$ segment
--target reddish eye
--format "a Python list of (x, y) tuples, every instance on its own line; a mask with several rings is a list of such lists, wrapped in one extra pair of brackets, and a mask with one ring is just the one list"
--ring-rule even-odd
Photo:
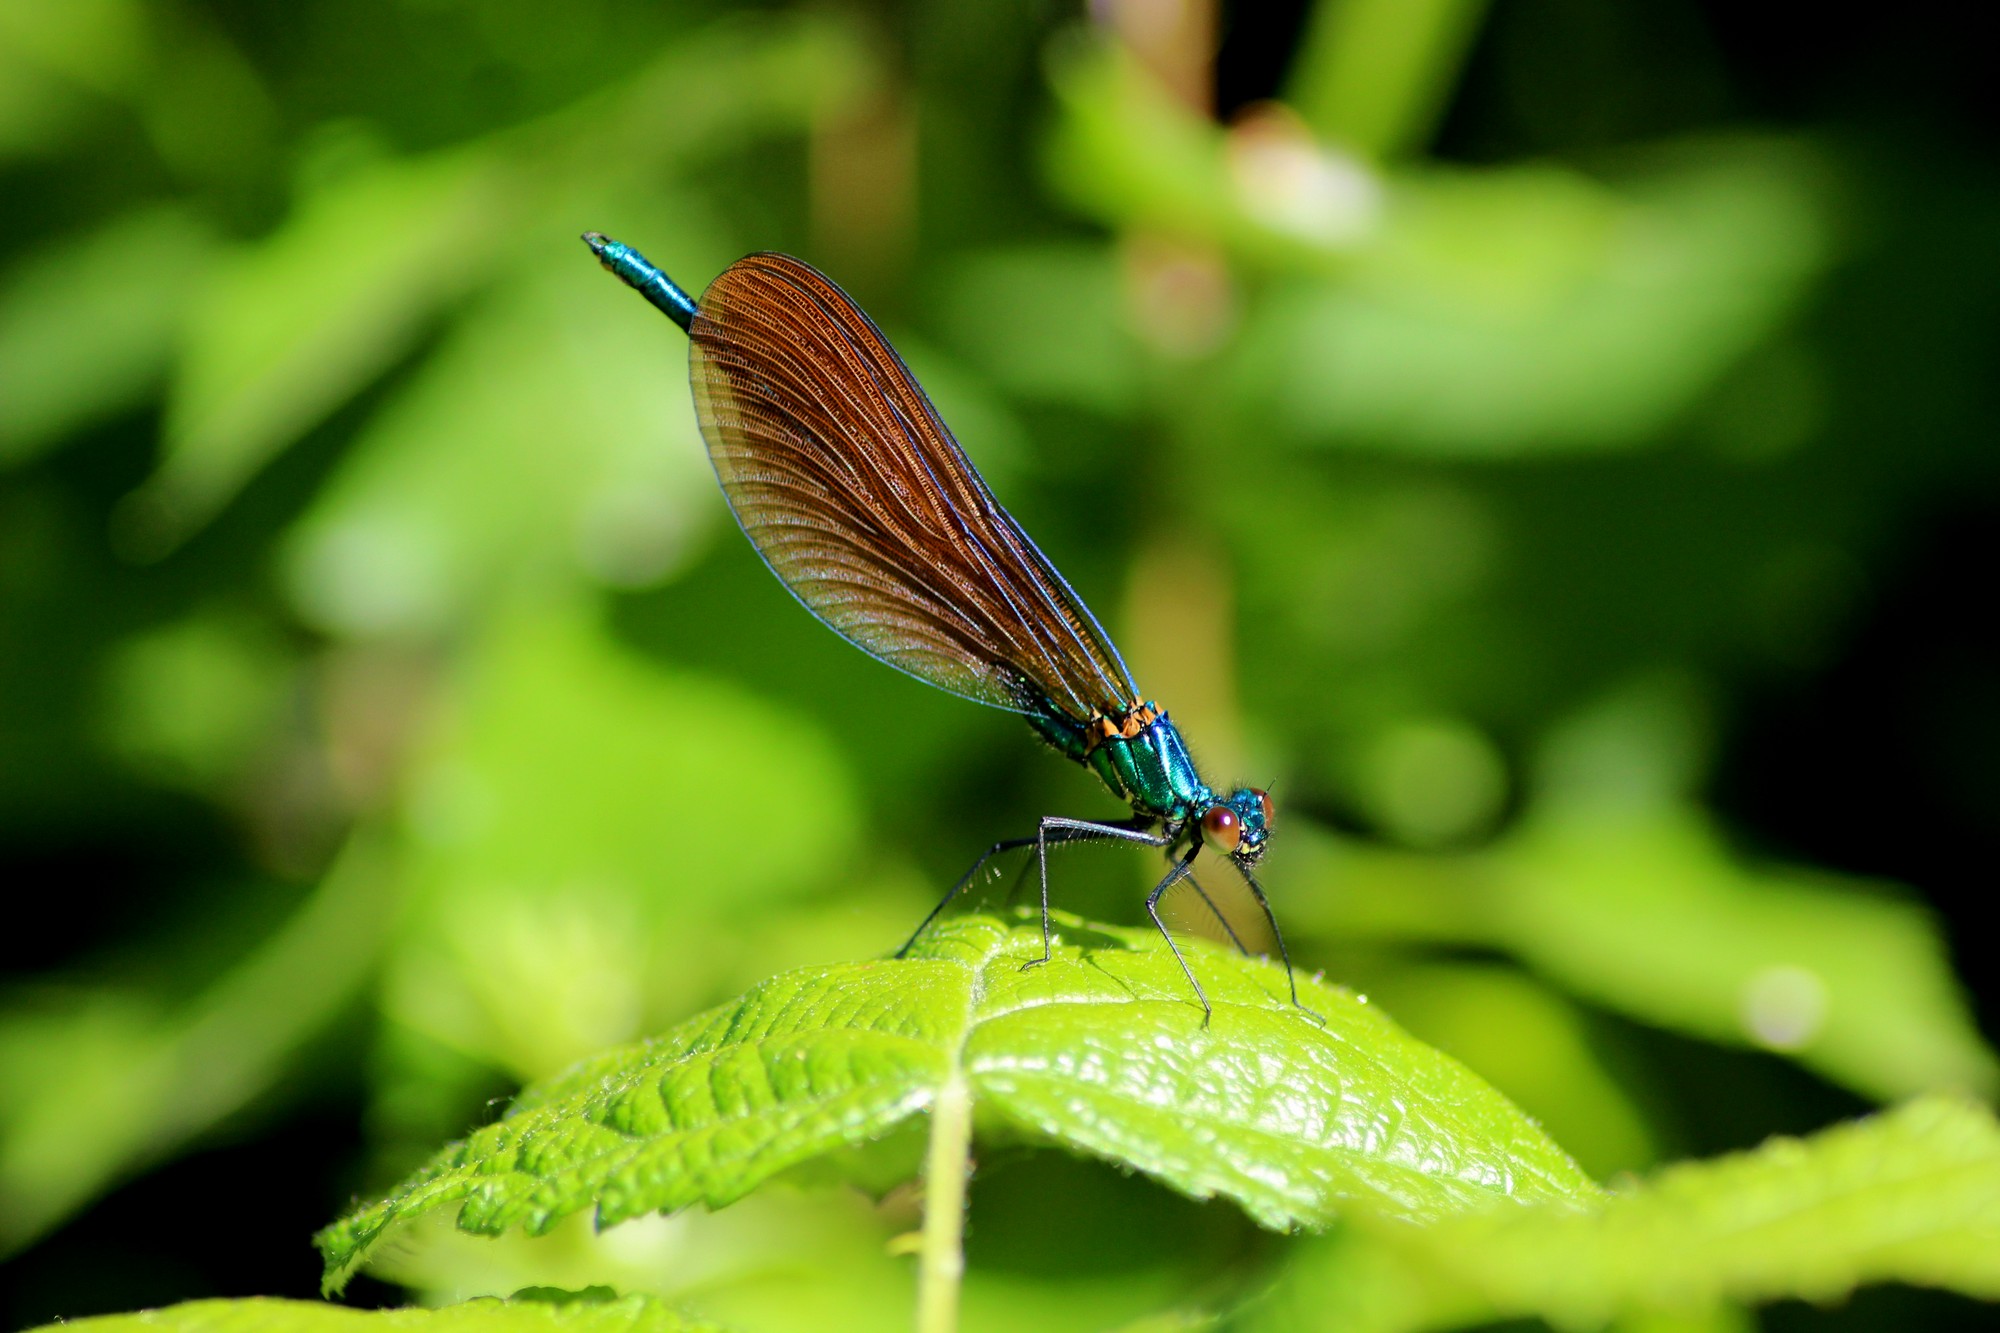
[(1274, 816), (1273, 804), (1267, 792), (1260, 789), (1251, 789), (1252, 794), (1256, 797), (1261, 808), (1264, 823), (1267, 828), (1272, 824)]
[(1233, 811), (1222, 805), (1216, 805), (1209, 808), (1201, 817), (1201, 828), (1203, 841), (1216, 851), (1226, 854), (1233, 854), (1240, 844), (1242, 835), (1241, 823)]

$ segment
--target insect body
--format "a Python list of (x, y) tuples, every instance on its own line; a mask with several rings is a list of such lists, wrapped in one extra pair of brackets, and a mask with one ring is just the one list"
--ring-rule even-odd
[(1044, 957), (1050, 956), (1046, 849), (1051, 845), (1120, 839), (1164, 849), (1172, 865), (1145, 901), (1205, 1010), (1208, 998), (1159, 916), (1159, 898), (1190, 873), (1204, 848), (1224, 858), (1242, 875), (1268, 919), (1290, 979), (1289, 957), (1253, 870), (1265, 848), (1273, 813), (1267, 793), (1244, 786), (1222, 794), (1203, 780), (1167, 713), (1140, 694), (1117, 651), (1084, 603), (991, 493), (903, 362), (869, 318), (834, 283), (800, 260), (770, 252), (750, 255), (727, 268), (696, 301), (629, 246), (591, 232), (584, 237), (603, 265), (685, 329), (692, 343), (690, 375), (700, 426), (719, 480), (740, 526), (780, 581), (823, 623), (879, 660), (962, 697), (1022, 714), (1043, 741), (1094, 772), (1133, 811), (1130, 820), (1109, 822), (1045, 816), (1033, 835), (995, 843), (922, 921), (900, 955), (995, 855), (1034, 845), (1040, 869)]

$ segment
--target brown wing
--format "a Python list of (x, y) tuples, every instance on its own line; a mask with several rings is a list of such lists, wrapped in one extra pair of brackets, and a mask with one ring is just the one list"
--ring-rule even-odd
[(828, 279), (797, 258), (762, 252), (739, 260), (708, 286), (692, 323), (691, 376), (699, 420), (715, 470), (739, 523), (769, 566), (810, 611), (849, 641), (891, 665), (960, 696), (1018, 712), (1054, 707), (1080, 720), (1096, 712), (1119, 717), (1142, 701), (1122, 662), (1090, 612), (989, 491), (907, 368), (867, 316)]

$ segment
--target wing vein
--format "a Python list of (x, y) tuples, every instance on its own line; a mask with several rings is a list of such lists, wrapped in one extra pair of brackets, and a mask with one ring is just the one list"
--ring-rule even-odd
[(942, 689), (1013, 711), (1057, 711), (1078, 718), (1125, 711), (1141, 701), (1127, 669), (1089, 609), (987, 488), (905, 365), (869, 319), (833, 284), (800, 261), (769, 254), (748, 256), (721, 275), (698, 302), (690, 373), (709, 455), (738, 522), (770, 568), (817, 618), (865, 651)]

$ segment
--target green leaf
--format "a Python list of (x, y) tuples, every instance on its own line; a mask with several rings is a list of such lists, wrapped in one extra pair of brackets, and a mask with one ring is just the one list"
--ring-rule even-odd
[(371, 841), (357, 836), (294, 915), (230, 969), (177, 1009), (141, 996), (108, 991), (64, 998), (36, 1007), (18, 1003), (0, 1017), (0, 1254), (30, 1242), (124, 1174), (160, 1159), (265, 1093), (288, 1071), (294, 1051), (339, 1015), (371, 976), (393, 908), (391, 888)]
[(1986, 1091), (2000, 1085), (2000, 1069), (1972, 1019), (1933, 917), (1898, 888), (1791, 867), (1745, 865), (1702, 812), (1680, 805), (1605, 806), (1546, 809), (1488, 854), (1433, 858), (1296, 838), (1321, 865), (1304, 873), (1340, 886), (1338, 893), (1302, 894), (1290, 918), (1301, 930), (1330, 938), (1488, 946), (1505, 949), (1573, 993), (1633, 1018), (1721, 1043), (1772, 1050), (1866, 1096), (1887, 1099), (1938, 1090)]
[(562, 247), (476, 307), (366, 428), (288, 539), (285, 561), (294, 601), (309, 620), (332, 631), (358, 635), (439, 631), (465, 622), (523, 581), (557, 570), (629, 585), (653, 581), (673, 566), (722, 509), (685, 389), (685, 338), (636, 302), (613, 306), (580, 245)]
[(1748, 141), (1692, 143), (1661, 152), (1612, 188), (1574, 172), (1547, 167), (1413, 175), (1395, 181), (1381, 232), (1338, 281), (1297, 280), (1256, 311), (1234, 355), (1244, 401), (1269, 406), (1294, 437), (1441, 456), (1486, 457), (1631, 448), (1653, 439), (1787, 319), (1832, 256), (1820, 164), (1794, 144)]
[(1709, 1039), (1781, 1052), (1855, 1091), (1885, 1099), (1936, 1089), (1990, 1090), (2000, 1085), (2000, 1068), (1972, 1022), (1934, 921), (1920, 904), (1876, 886), (1800, 869), (1742, 867), (1703, 816), (1683, 811), (1619, 818), (1609, 814), (1550, 816), (1523, 830), (1500, 867), (1506, 884), (1493, 901), (1495, 925), (1514, 951), (1580, 995)]
[(145, 549), (171, 545), (213, 515), (266, 462), (405, 353), (439, 304), (465, 291), (490, 261), (497, 219), (509, 205), (489, 153), (463, 151), (416, 161), (386, 161), (359, 168), (310, 195), (276, 234), (235, 254), (196, 304), (182, 363), (170, 394), (160, 467), (134, 500), (132, 537)]
[(654, 1299), (643, 1295), (617, 1297), (604, 1288), (572, 1293), (532, 1288), (509, 1299), (485, 1298), (435, 1309), (359, 1310), (316, 1302), (257, 1298), (197, 1301), (156, 1310), (67, 1321), (45, 1327), (49, 1330), (85, 1329), (93, 1333), (722, 1333), (715, 1325), (690, 1321)]
[(1541, 981), (1502, 963), (1415, 963), (1399, 957), (1366, 975), (1371, 1000), (1384, 1004), (1412, 1034), (1465, 1062), (1531, 1115), (1598, 1180), (1654, 1165), (1657, 1153), (1643, 1114), (1597, 1052), (1581, 1008)]
[[(952, 344), (1010, 392), (1025, 398), (1076, 404), (1112, 416), (1125, 416), (1139, 404), (1144, 389), (1142, 347), (1126, 326), (1127, 299), (1115, 252), (1105, 246), (1065, 243), (987, 251), (957, 264), (935, 308)], [(1021, 329), (1036, 329), (1036, 338), (1018, 337)]]
[(178, 209), (154, 208), (122, 217), (85, 236), (67, 237), (37, 253), (8, 276), (0, 297), (0, 466), (26, 461), (74, 430), (135, 406), (165, 369), (183, 311), (210, 258), (212, 243), (203, 225)]
[(1827, 1303), (1866, 1283), (1894, 1281), (1941, 1287), (1986, 1299), (2000, 1299), (2000, 1127), (1986, 1108), (1940, 1096), (1800, 1140), (1776, 1138), (1754, 1151), (1675, 1167), (1589, 1207), (1511, 1209), (1445, 1219), (1429, 1229), (1375, 1223), (1302, 1262), (1280, 1302), (1273, 1327), (1382, 1330), (1451, 1327), (1538, 1315), (1562, 1327), (1599, 1327), (1611, 1320), (1715, 1311), (1731, 1303), (1797, 1299)]
[[(822, 21), (720, 24), (697, 40), (675, 44), (658, 62), (621, 86), (519, 129), (424, 157), (364, 161), (309, 190), (283, 225), (226, 261), (197, 301), (169, 403), (160, 465), (126, 510), (125, 535), (141, 554), (170, 547), (211, 518), (258, 470), (408, 353), (432, 319), (475, 287), (509, 281), (515, 253), (545, 254), (558, 244), (573, 257), (580, 208), (587, 216), (621, 193), (645, 188), (677, 160), (759, 133), (797, 129), (860, 83), (860, 63), (844, 28)], [(577, 285), (589, 282), (588, 264), (578, 260)]]
[(1594, 1197), (1596, 1187), (1521, 1112), (1455, 1062), (1409, 1037), (1359, 996), (1307, 979), (1300, 994), (1326, 1018), (1324, 1029), (1289, 1006), (1282, 969), (1192, 943), (1186, 947), (1215, 1008), (1207, 1026), (1177, 965), (1153, 932), (1103, 929), (1065, 918), (1063, 939), (1048, 965), (1023, 970), (1041, 951), (1039, 927), (972, 916), (932, 930), (907, 959), (817, 967), (783, 975), (647, 1044), (610, 1051), (523, 1095), (508, 1117), (450, 1148), (384, 1200), (360, 1209), (319, 1235), (330, 1287), (341, 1285), (393, 1225), (454, 1204), (463, 1230), (546, 1232), (567, 1215), (595, 1205), (600, 1225), (699, 1202), (719, 1208), (786, 1169), (883, 1135), (929, 1108), (947, 1080), (966, 1081), (982, 1135), (1064, 1145), (1142, 1172), (1196, 1198), (1228, 1197), (1268, 1228), (1325, 1225), (1350, 1204), (1402, 1218), (1430, 1219), (1499, 1199), (1573, 1200)]
[[(646, 661), (619, 646), (585, 607), (536, 600), (498, 614), (443, 692), (440, 724), (414, 749), (404, 786), (407, 838), (399, 861), (413, 901), (388, 969), (385, 1007), (402, 1022), (525, 1081), (549, 1075), (592, 1051), (633, 1038), (728, 992), (717, 979), (745, 931), (716, 924), (769, 912), (773, 904), (826, 885), (828, 872), (848, 865), (859, 822), (852, 782), (823, 731), (730, 684)], [(743, 794), (769, 791), (782, 782), (784, 818)]]

